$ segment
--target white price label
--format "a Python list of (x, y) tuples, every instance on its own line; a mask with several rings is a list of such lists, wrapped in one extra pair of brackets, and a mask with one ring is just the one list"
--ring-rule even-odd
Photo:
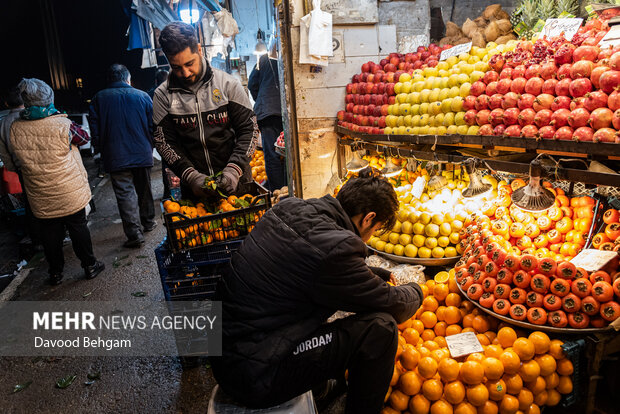
[(478, 352), (484, 352), (484, 350), (476, 335), (472, 332), (466, 332), (445, 337), (452, 359)]
[(421, 196), (426, 186), (426, 180), (424, 177), (420, 176), (421, 177), (417, 177), (412, 186), (411, 193), (415, 199), (419, 199)]
[(563, 33), (565, 38), (569, 41), (573, 38), (576, 33), (581, 26), (583, 19), (579, 18), (563, 18), (561, 19), (547, 19), (545, 25), (542, 30), (539, 37), (546, 36), (547, 38), (551, 38), (559, 36)]
[(580, 267), (589, 272), (592, 272), (600, 270), (612, 260), (618, 257), (617, 252), (611, 251), (604, 251), (593, 249), (587, 249), (581, 251), (577, 256), (569, 261), (577, 267)]
[(603, 37), (599, 43), (599, 48), (604, 48), (613, 47), (620, 44), (620, 25), (616, 25), (612, 26), (611, 30)]
[(468, 42), (470, 43), (461, 44), (445, 50), (441, 52), (440, 59), (440, 61), (446, 60), (447, 58), (460, 55), (462, 53), (467, 53), (471, 50), (472, 46), (472, 42)]

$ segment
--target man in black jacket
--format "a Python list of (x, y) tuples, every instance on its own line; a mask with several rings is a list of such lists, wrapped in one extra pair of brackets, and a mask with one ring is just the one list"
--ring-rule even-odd
[[(348, 369), (348, 393), (346, 413), (379, 413), (392, 376), (398, 341), (397, 325), (411, 317), (420, 305), (423, 296), (420, 287), (412, 283), (398, 287), (387, 285), (390, 273), (369, 268), (365, 263), (367, 252), (365, 243), (376, 230), (392, 228), (398, 208), (396, 193), (387, 181), (365, 170), (360, 173), (360, 178), (352, 179), (343, 186), (336, 198), (329, 196), (307, 200), (292, 198), (282, 201), (266, 213), (232, 258), (230, 272), (223, 277), (217, 292), (223, 303), (223, 357), (212, 358), (213, 372), (223, 390), (238, 401), (253, 407), (268, 407), (284, 402), (330, 379), (342, 378)], [(337, 309), (357, 313), (331, 323), (325, 322)]]

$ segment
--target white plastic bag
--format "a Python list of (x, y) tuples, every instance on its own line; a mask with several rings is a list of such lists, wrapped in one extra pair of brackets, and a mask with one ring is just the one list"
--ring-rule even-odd
[(326, 66), (328, 65), (328, 57), (320, 57), (314, 56), (309, 54), (309, 28), (310, 24), (311, 14), (308, 14), (300, 19), (300, 43), (299, 64), (308, 64)]
[(216, 18), (218, 27), (221, 33), (225, 37), (231, 37), (239, 33), (239, 31), (237, 23), (230, 12), (224, 8), (214, 14), (215, 18)]
[(313, 0), (313, 10), (310, 14), (311, 18), (308, 35), (309, 39), (309, 54), (315, 56), (333, 56), (332, 31), (332, 16), (330, 13), (322, 11), (320, 8), (320, 0)]

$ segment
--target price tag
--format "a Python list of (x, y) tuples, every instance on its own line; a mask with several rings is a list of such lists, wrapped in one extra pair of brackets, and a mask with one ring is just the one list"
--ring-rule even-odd
[(560, 36), (563, 32), (565, 37), (569, 42), (577, 32), (583, 21), (583, 19), (579, 18), (563, 18), (561, 19), (547, 19), (545, 25), (542, 30), (540, 36), (545, 36), (549, 38)]
[(615, 46), (620, 44), (620, 26), (616, 25), (611, 27), (611, 30), (603, 37), (599, 43), (599, 48), (606, 48)]
[(587, 249), (581, 251), (577, 256), (570, 260), (576, 267), (580, 267), (589, 272), (599, 271), (613, 259), (618, 257), (618, 253), (613, 251), (604, 251), (593, 249)]
[(419, 199), (421, 196), (423, 192), (426, 185), (426, 180), (424, 177), (420, 176), (421, 177), (417, 177), (412, 186), (411, 193), (415, 199)]
[(462, 53), (467, 53), (471, 50), (472, 46), (472, 42), (468, 42), (470, 43), (461, 44), (445, 50), (441, 52), (440, 59), (440, 61), (446, 60), (447, 58), (460, 55)]
[(478, 352), (483, 352), (484, 350), (477, 337), (473, 332), (466, 332), (445, 337), (452, 359)]

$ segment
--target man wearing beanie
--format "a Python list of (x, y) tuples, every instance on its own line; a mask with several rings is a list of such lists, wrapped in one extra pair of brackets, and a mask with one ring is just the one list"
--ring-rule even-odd
[(54, 95), (52, 89), (43, 81), (36, 79), (23, 79), (18, 85), (25, 108), (20, 114), (20, 118), (11, 125), (10, 140), (15, 156), (20, 162), (26, 190), (33, 213), (41, 222), (41, 239), (49, 266), (50, 283), (56, 285), (62, 281), (64, 264), (63, 245), (65, 230), (69, 232), (75, 254), (80, 260), (87, 279), (95, 278), (104, 268), (104, 264), (96, 259), (93, 253), (91, 238), (87, 225), (85, 207), (90, 202), (91, 194), (87, 174), (82, 163), (78, 147), (88, 142), (89, 138), (85, 132), (56, 109), (53, 103)]

